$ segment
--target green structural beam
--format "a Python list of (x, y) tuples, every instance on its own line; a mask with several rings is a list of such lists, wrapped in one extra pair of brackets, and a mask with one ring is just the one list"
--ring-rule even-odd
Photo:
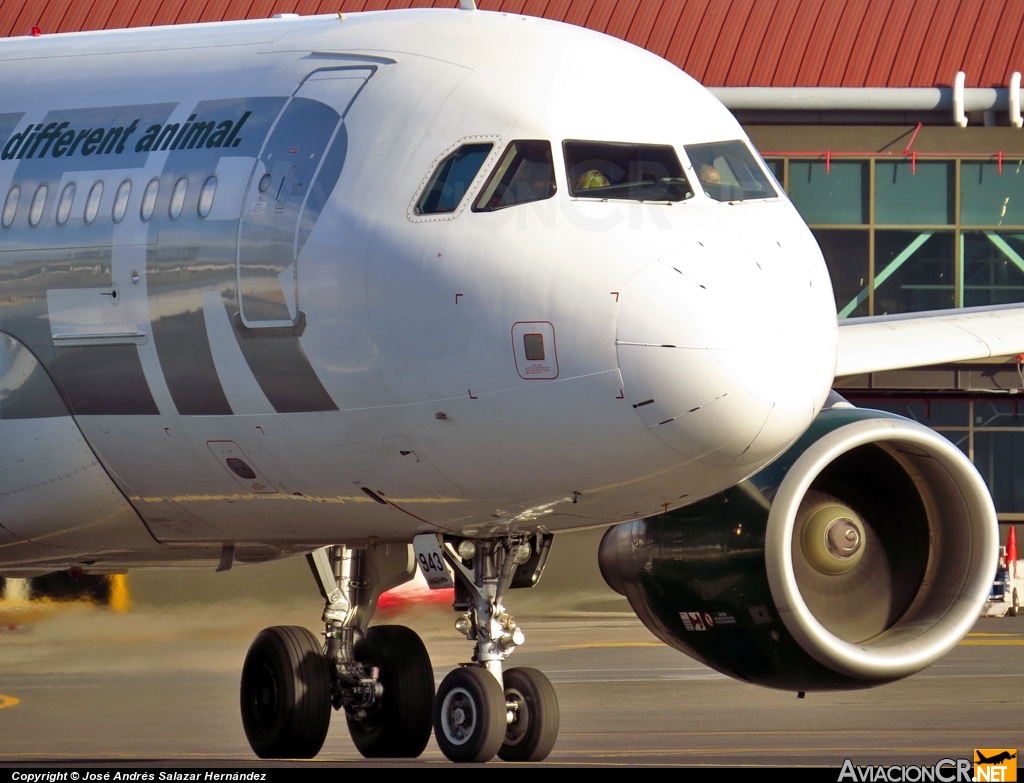
[[(933, 235), (933, 231), (927, 231), (920, 234), (879, 273), (875, 275), (873, 286), (876, 290), (893, 274)], [(871, 286), (867, 286), (837, 314), (840, 319), (848, 317), (855, 309), (868, 299)]]
[(986, 229), (983, 233), (999, 250), (1024, 273), (1024, 258), (1019, 254), (1000, 236), (996, 232)]

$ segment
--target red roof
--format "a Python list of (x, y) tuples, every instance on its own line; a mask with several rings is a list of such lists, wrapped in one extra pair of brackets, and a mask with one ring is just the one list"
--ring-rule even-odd
[[(542, 16), (599, 30), (642, 46), (672, 61), (708, 86), (934, 86), (951, 84), (955, 71), (964, 70), (968, 86), (1005, 86), (1013, 70), (1024, 71), (1024, 0), (478, 0), (479, 8)], [(266, 17), (286, 11), (307, 14), (417, 7), (454, 7), (458, 0), (23, 0), (0, 1), (0, 36), (27, 35), (37, 25), (44, 33)]]

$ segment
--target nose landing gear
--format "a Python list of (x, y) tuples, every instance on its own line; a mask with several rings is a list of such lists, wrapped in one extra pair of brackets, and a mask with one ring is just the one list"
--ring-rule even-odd
[(506, 712), (502, 690), (496, 679), (482, 667), (467, 666), (455, 669), (445, 677), (438, 691), (434, 712), (435, 738), (445, 756), (455, 762), (486, 762), (497, 754), (504, 740), (506, 725)]
[(497, 756), (506, 761), (541, 761), (549, 755), (556, 741), (559, 727), (559, 706), (553, 686), (543, 673), (535, 669), (522, 667), (510, 669), (504, 672), (505, 696), (511, 718), (507, 725), (504, 740)]
[(536, 669), (503, 669), (504, 660), (526, 639), (512, 616), (506, 612), (502, 600), (510, 586), (533, 586), (543, 568), (552, 538), (535, 538), (535, 552), (525, 536), (510, 536), (502, 540), (461, 541), (457, 550), (447, 544), (442, 553), (457, 577), (455, 608), (464, 610), (455, 627), (476, 643), (471, 663), (450, 672), (440, 684), (434, 703), (434, 736), (444, 755), (455, 762), (483, 762), (497, 756), (508, 761), (539, 761), (549, 756), (557, 737), (559, 720), (558, 700), (549, 679)]

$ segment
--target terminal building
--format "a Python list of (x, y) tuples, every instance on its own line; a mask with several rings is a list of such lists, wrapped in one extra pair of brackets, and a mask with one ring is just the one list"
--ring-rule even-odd
[[(1008, 303), (1024, 301), (1024, 149), (1019, 76), (1024, 69), (1024, 4), (1018, 0), (535, 0), (477, 0), (480, 9), (546, 17), (594, 29), (630, 41), (668, 59), (712, 90), (734, 112), (815, 234), (830, 269), (840, 318)], [(936, 428), (968, 454), (990, 486), (1002, 523), (1024, 521), (1024, 355), (976, 362), (836, 379), (836, 388), (856, 404), (898, 412)], [(266, 17), (281, 13), (343, 13), (415, 6), (455, 7), (460, 0), (28, 0), (0, 4), (0, 36)]]

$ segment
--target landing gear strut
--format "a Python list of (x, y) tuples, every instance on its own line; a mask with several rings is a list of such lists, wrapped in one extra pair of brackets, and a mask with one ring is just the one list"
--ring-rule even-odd
[(410, 629), (399, 626), (377, 626), (367, 629), (381, 592), (411, 579), (415, 567), (407, 546), (381, 545), (366, 548), (326, 547), (306, 556), (326, 602), (323, 614), (326, 642), (323, 646), (304, 628), (268, 628), (256, 636), (243, 667), (241, 694), (242, 722), (253, 751), (263, 758), (311, 758), (319, 752), (326, 735), (332, 708), (345, 711), (349, 730), (357, 749), (366, 757), (415, 757), (421, 754), (430, 736), (434, 681), (429, 656), (419, 637)]
[(456, 609), (464, 612), (455, 627), (475, 644), (471, 663), (454, 670), (440, 683), (434, 703), (433, 718), (435, 737), (444, 755), (455, 762), (486, 762), (496, 755), (509, 761), (538, 761), (547, 757), (556, 742), (559, 720), (558, 700), (549, 679), (535, 669), (503, 669), (505, 659), (524, 641), (524, 634), (502, 604), (507, 590), (518, 582), (535, 583), (544, 565), (552, 537), (535, 536), (532, 547), (526, 535), (514, 535), (502, 539), (462, 540), (456, 548), (447, 543), (442, 554), (456, 575)]

